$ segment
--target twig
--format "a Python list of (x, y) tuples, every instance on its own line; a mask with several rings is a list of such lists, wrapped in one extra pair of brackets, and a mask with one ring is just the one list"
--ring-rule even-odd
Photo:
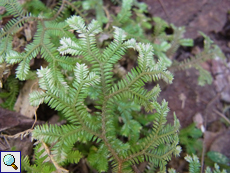
[(24, 131), (16, 134), (15, 135), (11, 135), (1, 134), (0, 137), (14, 138), (19, 138), (17, 137), (21, 136), (21, 139), (26, 136), (34, 130), (32, 129), (28, 129)]
[(42, 141), (40, 141), (44, 147), (46, 152), (47, 152), (47, 153), (51, 160), (58, 172), (60, 171), (65, 172), (67, 172), (68, 173), (69, 171), (58, 165), (51, 154), (51, 153), (47, 145)]
[(162, 7), (164, 12), (165, 13), (167, 18), (168, 18), (168, 19), (170, 23), (170, 18), (165, 8), (164, 3), (160, 0), (158, 0)]
[(214, 112), (221, 116), (223, 118), (230, 124), (230, 120), (222, 113), (215, 109)]
[(108, 23), (106, 24), (105, 29), (106, 30), (109, 28), (110, 24), (110, 15), (108, 10), (107, 7), (103, 6), (103, 10), (104, 10), (108, 19)]
[(33, 129), (37, 121), (37, 113), (36, 115), (37, 108), (35, 111), (35, 120), (31, 128), (32, 129)]

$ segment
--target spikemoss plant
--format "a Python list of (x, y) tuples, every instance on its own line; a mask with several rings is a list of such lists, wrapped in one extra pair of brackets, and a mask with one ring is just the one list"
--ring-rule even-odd
[[(84, 156), (94, 168), (101, 172), (107, 172), (109, 165), (113, 168), (113, 172), (132, 172), (132, 165), (147, 161), (164, 171), (167, 163), (173, 155), (177, 156), (180, 152), (180, 148), (178, 145), (178, 138), (179, 122), (176, 118), (173, 126), (166, 123), (166, 117), (169, 110), (165, 100), (161, 104), (156, 101), (157, 97), (160, 92), (160, 88), (157, 84), (152, 90), (148, 91), (144, 88), (145, 83), (162, 79), (166, 82), (171, 83), (173, 78), (171, 73), (166, 70), (163, 60), (155, 62), (153, 58), (154, 50), (150, 44), (146, 44), (138, 43), (133, 39), (126, 40), (125, 32), (121, 28), (114, 27), (114, 39), (109, 46), (102, 50), (97, 47), (95, 36), (101, 32), (100, 24), (94, 19), (87, 27), (82, 18), (78, 16), (73, 16), (66, 21), (78, 34), (79, 39), (75, 40), (68, 38), (61, 38), (61, 45), (58, 50), (64, 55), (72, 55), (76, 57), (83, 57), (84, 63), (76, 63), (73, 71), (74, 77), (72, 81), (67, 82), (60, 73), (59, 78), (63, 86), (57, 85), (56, 79), (51, 77), (53, 72), (51, 68), (41, 68), (37, 73), (40, 79), (39, 83), (41, 90), (32, 93), (30, 97), (30, 101), (32, 105), (37, 106), (44, 102), (52, 108), (62, 112), (70, 124), (60, 126), (50, 125), (37, 126), (32, 133), (34, 139), (43, 142), (50, 147), (52, 159), (57, 165), (63, 165), (73, 153), (73, 147), (77, 148), (74, 162), (82, 157), (79, 153), (77, 143), (93, 143), (95, 149)], [(140, 137), (142, 125), (136, 120), (127, 111), (133, 109), (130, 107), (125, 108), (120, 106), (119, 114), (117, 103), (130, 102), (141, 106), (147, 111), (155, 110), (153, 127), (147, 135)], [(126, 50), (132, 48), (138, 52), (138, 66), (134, 68), (127, 74), (125, 78), (114, 84), (112, 70), (115, 63), (125, 54)], [(89, 87), (93, 87), (98, 94), (95, 103), (96, 112), (90, 113), (85, 102), (88, 95), (88, 91)], [(133, 134), (125, 140), (121, 140), (119, 135), (128, 136), (128, 134)], [(117, 123), (120, 127), (120, 131), (115, 127)]]

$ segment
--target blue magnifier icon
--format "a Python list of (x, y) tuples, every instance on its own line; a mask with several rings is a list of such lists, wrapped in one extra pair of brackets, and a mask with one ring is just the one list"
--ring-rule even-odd
[(9, 154), (8, 154), (4, 156), (3, 160), (4, 164), (8, 166), (12, 166), (16, 171), (18, 168), (14, 163), (15, 163), (15, 159), (13, 155)]

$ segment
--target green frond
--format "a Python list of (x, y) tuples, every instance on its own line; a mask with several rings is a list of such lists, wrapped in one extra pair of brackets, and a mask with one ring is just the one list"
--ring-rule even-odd
[(90, 86), (97, 85), (100, 81), (99, 75), (98, 77), (94, 72), (89, 72), (87, 68), (88, 67), (83, 64), (76, 63), (76, 68), (74, 69), (75, 79), (73, 82), (73, 86), (76, 90), (75, 99), (77, 101), (82, 101), (86, 98), (89, 85)]
[(87, 27), (87, 32), (89, 36), (94, 36), (102, 31), (102, 30), (98, 22), (99, 21), (93, 20), (91, 22)]
[(25, 14), (25, 12), (22, 7), (17, 0), (5, 0), (0, 2), (0, 6), (4, 6), (6, 8), (7, 12), (14, 16), (15, 17), (23, 17)]
[(160, 60), (162, 60), (164, 63), (166, 67), (170, 67), (172, 64), (172, 63), (171, 59), (167, 57), (166, 53), (169, 49), (171, 46), (171, 44), (166, 41), (162, 41), (161, 44), (152, 44), (154, 51), (155, 56)]
[(126, 39), (126, 35), (124, 31), (125, 30), (123, 30), (119, 28), (114, 26), (113, 29), (114, 27), (114, 38), (116, 42), (121, 42), (125, 40)]
[(187, 153), (189, 154), (196, 153), (196, 151), (201, 151), (202, 149), (202, 143), (199, 139), (202, 135), (202, 134), (201, 130), (195, 127), (195, 124), (192, 124), (187, 127), (182, 129), (181, 129), (179, 134), (180, 144), (184, 145)]
[(25, 49), (27, 52), (18, 54), (20, 53), (13, 51), (12, 50), (8, 52), (6, 57), (6, 61), (11, 64), (19, 63), (19, 64), (16, 70), (17, 78), (22, 79), (20, 80), (25, 80), (27, 73), (28, 75), (29, 69), (29, 64), (31, 59), (37, 56), (37, 55), (40, 50), (38, 46), (39, 45), (36, 45), (37, 40), (36, 40), (32, 43), (27, 45)]
[(30, 0), (32, 1), (27, 1), (27, 2), (23, 4), (23, 6), (27, 11), (31, 12), (35, 15), (37, 15), (41, 13), (42, 12), (44, 16), (44, 13), (46, 13), (46, 14), (51, 11), (51, 10), (46, 7), (44, 3), (38, 0)]
[(125, 160), (129, 161), (130, 163), (134, 164), (142, 162), (147, 161), (154, 164), (155, 168), (159, 166), (161, 170), (165, 169), (166, 162), (170, 160), (172, 155), (179, 155), (179, 154), (181, 150), (179, 146), (177, 146), (179, 141), (178, 136), (177, 134), (180, 126), (179, 121), (175, 118), (174, 126), (168, 125), (166, 125), (166, 117), (169, 110), (167, 106), (167, 102), (163, 101), (161, 105), (156, 102), (152, 104), (154, 105), (154, 106), (157, 111), (154, 121), (153, 128), (151, 132), (146, 138), (142, 139), (140, 143), (132, 148), (124, 156)]
[(155, 23), (154, 28), (154, 36), (157, 37), (157, 36), (160, 37), (158, 36), (163, 35), (165, 36), (164, 30), (168, 27), (169, 27), (169, 24), (165, 21), (163, 20), (159, 17), (154, 17), (153, 19)]
[(1, 92), (0, 94), (0, 98), (5, 98), (4, 102), (0, 104), (1, 107), (6, 108), (10, 110), (14, 110), (14, 105), (17, 99), (17, 96), (19, 92), (19, 81), (15, 78), (13, 76), (9, 76), (5, 84), (3, 86), (5, 87), (3, 87), (5, 91)]
[(139, 112), (141, 107), (140, 106), (140, 105), (134, 103), (127, 100), (123, 100), (123, 101), (118, 102), (114, 108), (114, 109), (118, 109), (116, 110), (120, 112), (113, 115), (114, 116), (120, 119), (120, 122), (121, 120), (123, 124), (120, 128), (117, 124), (115, 127), (115, 129), (121, 128), (121, 130), (116, 130), (118, 131), (117, 134), (120, 135), (127, 137), (128, 137), (129, 141), (129, 144), (133, 144), (137, 142), (139, 138), (142, 127), (140, 123), (139, 122), (135, 120), (133, 116), (134, 112)]
[[(179, 156), (180, 150), (178, 143), (178, 137), (179, 121), (175, 118), (175, 125), (166, 125), (166, 117), (169, 110), (167, 106), (167, 102), (163, 101), (161, 105), (156, 102), (158, 96), (161, 90), (158, 84), (150, 91), (144, 89), (145, 83), (162, 79), (170, 84), (173, 78), (172, 74), (166, 69), (166, 63), (164, 59), (155, 62), (153, 58), (153, 45), (137, 43), (134, 39), (127, 40), (125, 32), (121, 28), (114, 27), (114, 40), (102, 51), (96, 46), (96, 34), (101, 32), (101, 28), (97, 21), (93, 20), (87, 27), (82, 17), (74, 16), (67, 19), (67, 23), (75, 30), (79, 33), (79, 40), (72, 37), (66, 37), (61, 40), (61, 45), (58, 50), (63, 54), (69, 54), (83, 58), (90, 65), (80, 64), (81, 60), (72, 60), (68, 57), (62, 57), (57, 53), (53, 44), (49, 42), (49, 37), (46, 33), (43, 39), (39, 44), (41, 47), (41, 56), (49, 62), (48, 67), (39, 69), (37, 74), (40, 79), (38, 84), (42, 90), (31, 93), (30, 98), (31, 104), (38, 106), (43, 102), (62, 113), (68, 121), (69, 125), (56, 126), (50, 125), (37, 126), (33, 132), (33, 138), (51, 145), (51, 154), (56, 163), (61, 164), (68, 162), (78, 162), (81, 157), (80, 151), (77, 147), (74, 153), (71, 153), (76, 143), (76, 142), (87, 143), (94, 141), (99, 144), (99, 148), (94, 148), (86, 157), (90, 164), (99, 171), (107, 171), (109, 161), (114, 166), (114, 170), (119, 169), (125, 172), (132, 172), (131, 165), (146, 161), (150, 162), (164, 170), (166, 164), (170, 159), (172, 155)], [(134, 68), (124, 78), (114, 85), (112, 68), (124, 54), (128, 48), (132, 48), (139, 53), (138, 60), (138, 66)], [(157, 110), (153, 117), (153, 128), (143, 139), (139, 139), (143, 126), (134, 115), (140, 111), (141, 105), (147, 111)], [(86, 104), (87, 97), (92, 95), (89, 91), (95, 88), (97, 94), (94, 107), (100, 111), (91, 113)], [(70, 72), (72, 79), (68, 84), (63, 75), (57, 67), (57, 65)], [(124, 143), (116, 136), (123, 136), (128, 138), (128, 141)], [(43, 32), (42, 28), (37, 32)], [(77, 64), (71, 66), (74, 61)], [(76, 160), (72, 159), (76, 154)], [(68, 160), (68, 155), (72, 158)]]
[(21, 62), (23, 59), (24, 59), (22, 54), (21, 56), (18, 52), (14, 51), (10, 51), (7, 56), (6, 62), (7, 61), (9, 64), (13, 64)]
[(211, 84), (213, 80), (211, 75), (207, 70), (203, 69), (200, 64), (204, 62), (209, 59), (219, 58), (224, 59), (225, 59), (225, 57), (223, 53), (218, 46), (214, 44), (212, 40), (206, 35), (204, 33), (200, 32), (200, 33), (204, 38), (204, 50), (196, 55), (195, 57), (191, 57), (191, 59), (187, 59), (180, 63), (175, 61), (171, 68), (171, 71), (182, 70), (183, 70), (194, 67), (195, 68), (198, 70), (199, 70), (199, 74), (198, 83), (199, 85), (203, 86), (206, 84)]
[(23, 157), (25, 156), (22, 156), (21, 161), (22, 170), (28, 171), (29, 172), (33, 172), (33, 169), (30, 164), (29, 157), (27, 156)]
[[(43, 69), (42, 67), (42, 69), (38, 71), (38, 77), (40, 77), (39, 85), (39, 87), (46, 91), (35, 92), (31, 93), (30, 98), (32, 104), (34, 105), (38, 105), (38, 104), (43, 102), (48, 103), (51, 107), (57, 109), (55, 110), (62, 111), (67, 117), (67, 119), (70, 118), (69, 120), (73, 122), (77, 122), (78, 118), (76, 116), (72, 116), (78, 112), (80, 116), (82, 111), (87, 112), (84, 106), (83, 102), (81, 102), (81, 96), (85, 97), (87, 96), (87, 93), (83, 92), (84, 93), (77, 93), (80, 95), (79, 99), (75, 97), (77, 92), (79, 92), (79, 90), (75, 90), (72, 88), (68, 89), (69, 87), (66, 83), (65, 81), (58, 81), (63, 85), (60, 87), (56, 87), (55, 79), (53, 78), (52, 71), (48, 68)], [(92, 83), (93, 79), (92, 75), (88, 77), (91, 79), (86, 78), (86, 79), (83, 83), (83, 87)], [(80, 112), (79, 113), (77, 108), (77, 110), (73, 107), (77, 106), (77, 101), (79, 101), (78, 104)], [(84, 83), (85, 81), (86, 83), (85, 85)], [(59, 78), (62, 79), (62, 77)]]
[(59, 38), (59, 39), (63, 37), (71, 37), (74, 35), (68, 31), (69, 27), (69, 26), (65, 21), (61, 22), (57, 22), (59, 23), (52, 21), (48, 21), (50, 22), (45, 22), (46, 29), (47, 31), (47, 35), (48, 33), (50, 37), (54, 37), (55, 36)]
[(77, 59), (72, 58), (65, 56), (58, 56), (57, 58), (58, 64), (63, 70), (72, 71), (73, 71), (74, 68), (77, 61)]
[(201, 167), (198, 157), (195, 155), (191, 156), (187, 155), (185, 158), (185, 160), (189, 162), (189, 172), (192, 173), (199, 173), (200, 171), (200, 167)]
[[(57, 88), (55, 82), (56, 84), (56, 80), (53, 77), (51, 69), (47, 68), (44, 68), (44, 70), (41, 66), (41, 70), (38, 70), (37, 74), (39, 78), (41, 78), (40, 82), (39, 80), (39, 85), (41, 89), (48, 90), (50, 89), (52, 93), (54, 93), (60, 88)], [(62, 80), (61, 83), (62, 81), (62, 88), (68, 88), (68, 86), (66, 82)]]
[(168, 173), (176, 173), (176, 170), (171, 168), (169, 170), (168, 168)]
[(109, 155), (108, 150), (104, 144), (102, 144), (98, 149), (93, 147), (92, 146), (90, 153), (89, 151), (89, 155), (87, 159), (89, 161), (90, 165), (91, 165), (95, 168), (100, 172), (106, 172), (108, 169), (108, 159)]
[[(96, 42), (95, 35), (102, 31), (102, 30), (98, 22), (94, 20), (87, 26), (85, 25), (84, 21), (81, 17), (77, 16), (70, 17), (72, 18), (67, 19), (67, 22), (70, 26), (71, 27), (79, 33), (79, 37), (81, 37), (80, 41), (79, 41), (78, 45), (74, 44), (69, 40), (71, 39), (65, 40), (67, 39), (63, 40), (64, 45), (58, 49), (61, 50), (61, 53), (70, 53), (77, 54), (81, 53), (84, 56), (85, 60), (93, 64), (97, 64), (98, 66), (100, 55), (99, 49), (97, 47)], [(67, 44), (72, 44), (70, 45), (77, 48), (77, 51), (73, 51), (73, 48), (67, 49)], [(80, 50), (79, 48), (80, 46)]]
[[(96, 13), (96, 16), (97, 22), (98, 20), (101, 25), (108, 22), (108, 19), (105, 14), (103, 7), (103, 0), (98, 0), (100, 1), (97, 1), (95, 9)], [(92, 1), (96, 2), (94, 0)]]
[(71, 18), (67, 19), (67, 23), (68, 23), (70, 27), (77, 31), (77, 32), (81, 34), (79, 35), (80, 37), (93, 36), (97, 34), (102, 31), (102, 30), (99, 23), (97, 21), (93, 20), (91, 22), (88, 26), (87, 28), (84, 21), (80, 16), (72, 16)]
[(99, 83), (100, 79), (99, 76), (97, 76), (94, 72), (90, 72), (90, 74), (86, 65), (77, 63), (75, 69), (74, 68), (75, 79), (76, 79), (73, 83), (73, 85), (76, 89), (80, 89), (79, 88), (80, 83), (82, 86), (82, 84), (86, 86), (87, 87), (91, 85), (95, 85)]
[(38, 172), (49, 173), (55, 171), (56, 169), (52, 163), (48, 161), (50, 161), (50, 157), (47, 155), (49, 155), (42, 144), (40, 142), (35, 148), (35, 157), (36, 159), (34, 164), (32, 166), (30, 163), (28, 156), (24, 157), (23, 156), (21, 160), (22, 162), (22, 170), (24, 170), (30, 173), (40, 173)]
[(29, 74), (30, 63), (29, 65), (30, 61), (28, 58), (27, 60), (25, 60), (19, 63), (19, 64), (16, 70), (17, 78), (21, 80), (25, 80), (27, 76), (28, 72)]
[[(40, 88), (46, 91), (38, 91), (31, 93), (30, 97), (31, 104), (37, 105), (43, 102), (48, 103), (51, 107), (63, 112), (67, 117), (71, 121), (76, 123), (79, 119), (78, 118), (84, 115), (84, 121), (88, 122), (89, 127), (91, 123), (90, 117), (86, 118), (88, 113), (84, 104), (84, 100), (88, 94), (88, 87), (96, 85), (100, 82), (100, 78), (93, 72), (89, 72), (86, 65), (77, 63), (74, 70), (75, 78), (72, 84), (72, 87), (68, 86), (65, 81), (58, 81), (62, 83), (62, 88), (58, 88), (55, 84), (55, 80), (53, 77), (51, 69), (47, 68), (39, 70), (37, 74), (40, 79), (39, 84)], [(79, 117), (76, 116), (77, 113)]]
[[(224, 170), (221, 171), (219, 166), (215, 163), (214, 166), (214, 171), (213, 172), (216, 173), (228, 173), (226, 172), (228, 171)], [(209, 168), (211, 167), (207, 167), (205, 171), (205, 173), (212, 173), (212, 170)]]
[(38, 165), (42, 165), (39, 163), (44, 162), (42, 163), (50, 161), (50, 159), (46, 150), (45, 149), (44, 144), (43, 146), (40, 142), (37, 146), (36, 144), (35, 150), (36, 152), (35, 159), (36, 157), (35, 163)]
[(72, 150), (68, 153), (67, 158), (67, 163), (78, 163), (82, 157), (82, 155), (78, 150), (72, 151)]
[(86, 32), (86, 26), (84, 20), (79, 16), (74, 16), (72, 17), (67, 19), (67, 22), (71, 28), (72, 28), (78, 32), (81, 33), (81, 34)]
[(213, 79), (211, 74), (209, 74), (211, 73), (201, 67), (197, 67), (197, 68), (199, 71), (198, 83), (200, 86), (204, 86), (205, 84), (209, 84), (210, 85), (212, 83)]
[[(187, 155), (185, 158), (185, 160), (189, 162), (189, 172), (192, 173), (198, 173), (200, 172), (200, 168), (201, 166), (199, 160), (197, 156), (193, 154), (192, 156)], [(213, 172), (210, 167), (208, 167), (205, 169), (205, 173), (228, 173), (226, 172), (228, 171), (224, 170), (221, 171), (219, 166), (215, 163), (214, 166)]]
[[(50, 125), (46, 124), (41, 126), (36, 126), (36, 127), (33, 132), (33, 136), (32, 137), (41, 141), (43, 141), (48, 144), (54, 144), (52, 148), (52, 152), (53, 157), (57, 163), (65, 162), (69, 161), (73, 162), (77, 162), (80, 160), (81, 156), (82, 155), (78, 152), (80, 151), (74, 151), (76, 152), (72, 153), (72, 148), (74, 143), (78, 141), (85, 142), (85, 140), (89, 140), (93, 137), (83, 132), (82, 132), (80, 127), (78, 127), (71, 125), (67, 125), (59, 127), (60, 126), (54, 125)], [(78, 156), (75, 159), (74, 156)], [(70, 158), (67, 157), (70, 156)]]
[(135, 120), (130, 120), (128, 121), (122, 126), (121, 131), (121, 135), (122, 135), (129, 138), (132, 142), (133, 143), (139, 139), (139, 135), (140, 131), (142, 128), (141, 124)]
[(209, 51), (210, 48), (213, 43), (214, 42), (210, 39), (211, 38), (207, 36), (207, 35), (200, 31), (199, 34), (204, 37), (204, 50)]
[(171, 43), (171, 47), (167, 50), (167, 54), (168, 56), (172, 56), (176, 51), (179, 47), (180, 45), (185, 46), (189, 46), (189, 47), (193, 46), (193, 40), (191, 39), (184, 39), (185, 27), (176, 27), (175, 25), (171, 24), (171, 26), (173, 30), (174, 34), (168, 37), (168, 38)]
[[(49, 66), (47, 66), (51, 69), (50, 76), (51, 74), (54, 82), (55, 80), (55, 86), (60, 89), (62, 89), (61, 88), (65, 89), (65, 87), (63, 88), (62, 85), (67, 82), (65, 82), (62, 74), (59, 69), (58, 67), (57, 69), (58, 64), (62, 64), (60, 66), (67, 70), (72, 70), (74, 67), (76, 60), (70, 58), (60, 57), (59, 53), (57, 51), (55, 46), (51, 43), (50, 42), (48, 38), (44, 38), (44, 43), (41, 48), (41, 56), (49, 62)], [(67, 86), (65, 84), (66, 88)]]
[(97, 20), (100, 24), (101, 26), (104, 22), (105, 24), (108, 20), (105, 15), (105, 13), (103, 7), (103, 1), (101, 0), (96, 1), (92, 0), (86, 0), (88, 1), (83, 1), (82, 4), (83, 9), (85, 10), (94, 9), (96, 13), (96, 18)]
[(121, 10), (118, 15), (116, 19), (117, 22), (122, 24), (126, 22), (132, 14), (131, 13), (131, 9), (133, 1), (134, 0), (122, 0), (122, 5)]
[(126, 36), (125, 32), (121, 29), (116, 27), (114, 27), (114, 40), (111, 44), (110, 42), (109, 46), (104, 50), (103, 55), (103, 59), (100, 60), (109, 64), (115, 64), (124, 54), (127, 48), (134, 48), (136, 41), (133, 39), (132, 39), (125, 41), (126, 37)]
[(138, 64), (140, 69), (143, 69), (144, 72), (147, 68), (148, 67), (150, 67), (154, 65), (153, 54), (153, 47), (149, 44), (144, 44), (138, 43), (136, 47), (136, 48), (139, 53), (138, 60)]
[(11, 52), (12, 48), (12, 43), (11, 45), (12, 40), (12, 36), (7, 35), (7, 36), (2, 38), (0, 35), (1, 40), (0, 47), (0, 63), (3, 63), (5, 61), (7, 54)]
[(69, 54), (74, 55), (72, 56), (80, 55), (84, 52), (83, 51), (82, 47), (73, 41), (69, 38), (62, 38), (60, 41), (60, 42), (62, 46), (59, 47), (58, 50), (62, 55)]
[[(11, 0), (5, 0), (2, 5), (12, 14), (16, 17), (8, 22), (1, 32), (1, 36), (0, 37), (4, 46), (1, 46), (0, 51), (0, 55), (2, 55), (0, 61), (3, 62), (5, 60), (11, 64), (19, 63), (16, 72), (17, 76), (21, 81), (26, 79), (30, 69), (30, 60), (34, 58), (39, 54), (49, 63), (49, 67), (52, 68), (53, 73), (53, 77), (56, 81), (56, 85), (59, 86), (62, 84), (57, 81), (62, 80), (60, 74), (60, 69), (57, 68), (57, 66), (69, 71), (73, 70), (76, 60), (66, 57), (60, 57), (56, 47), (54, 43), (52, 43), (54, 39), (49, 39), (55, 36), (61, 37), (65, 36), (67, 37), (71, 37), (74, 35), (68, 32), (69, 27), (66, 22), (54, 22), (54, 19), (47, 20), (45, 19), (44, 21), (38, 20), (43, 17), (37, 17), (36, 15), (32, 15), (26, 14), (23, 10), (22, 5), (17, 2), (19, 1)], [(27, 44), (24, 53), (18, 53), (10, 51), (12, 48), (11, 44), (12, 38), (12, 34), (18, 30), (18, 27), (22, 26), (23, 23), (29, 21), (36, 21), (37, 30), (33, 38), (33, 43)], [(35, 0), (34, 2), (40, 6), (43, 5)], [(65, 3), (61, 3), (61, 7), (63, 4), (63, 8), (65, 8)], [(61, 15), (58, 12), (57, 15)], [(47, 16), (46, 14), (43, 15)]]
[(51, 144), (57, 142), (57, 141), (62, 133), (62, 131), (61, 127), (60, 127), (56, 125), (50, 125), (46, 124), (41, 126), (36, 126), (33, 131), (32, 137), (36, 139), (40, 139), (38, 140), (43, 141), (46, 143)]
[[(172, 79), (173, 79), (172, 74), (165, 70), (165, 68), (161, 61), (160, 61), (156, 64), (149, 64), (148, 68), (145, 69), (144, 68), (142, 72), (139, 67), (131, 69), (131, 73), (126, 74), (126, 78), (120, 81), (116, 84), (114, 85), (110, 91), (110, 95), (108, 95), (108, 97), (115, 101), (116, 100), (121, 100), (122, 98), (126, 98), (133, 99), (138, 103), (141, 105), (145, 106), (145, 107), (149, 112), (153, 108), (150, 102), (148, 101), (154, 101), (155, 96), (159, 93), (151, 91), (149, 92), (141, 87), (143, 87), (145, 83), (162, 79), (167, 82), (171, 83)], [(140, 63), (144, 61), (142, 56), (140, 56)], [(149, 61), (153, 61), (150, 59), (149, 57)], [(142, 63), (143, 67), (144, 63)]]
[(25, 21), (25, 19), (24, 21), (22, 17), (22, 19), (16, 18), (17, 19), (12, 19), (9, 21), (7, 23), (4, 27), (1, 32), (1, 38), (5, 37), (3, 36), (7, 37), (11, 36), (16, 33), (21, 26), (22, 26)]

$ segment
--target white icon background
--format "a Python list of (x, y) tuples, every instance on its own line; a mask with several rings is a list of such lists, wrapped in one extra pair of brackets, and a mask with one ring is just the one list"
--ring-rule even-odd
[[(20, 165), (21, 167), (21, 160), (20, 156), (21, 156), (20, 152), (14, 151), (16, 152), (8, 151), (2, 151), (0, 152), (1, 154), (1, 161), (0, 166), (1, 168), (0, 173), (6, 173), (4, 172), (8, 173), (7, 172), (13, 173), (16, 172), (20, 172), (21, 168)], [(14, 164), (19, 168), (16, 170), (11, 166), (7, 166), (4, 162), (3, 160), (5, 156), (6, 155), (9, 154), (10, 154), (14, 156), (15, 162)]]

